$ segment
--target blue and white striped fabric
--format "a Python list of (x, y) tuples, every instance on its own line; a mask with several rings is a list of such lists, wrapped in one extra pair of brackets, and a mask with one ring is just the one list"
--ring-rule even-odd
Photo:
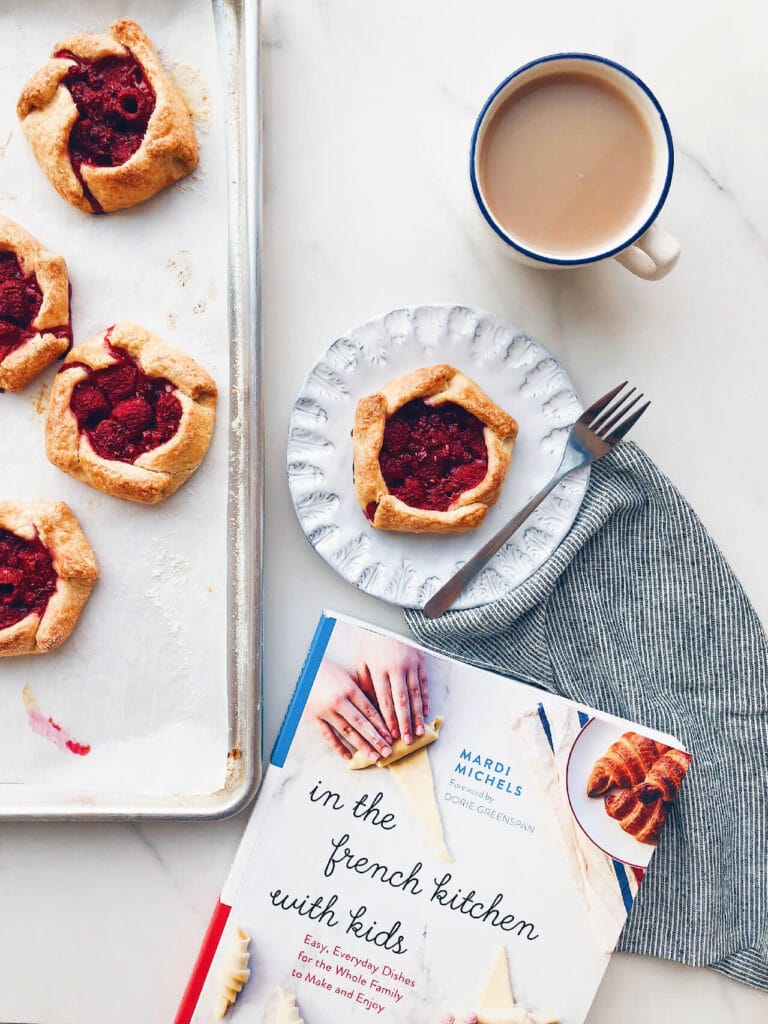
[(581, 511), (570, 533), (546, 564), (514, 592), (481, 609), (450, 613), (432, 622), (417, 612), (406, 612), (407, 623), (421, 644), (458, 659), (535, 684), (572, 699), (678, 736), (695, 757), (617, 948), (709, 967), (748, 984), (768, 990), (768, 643), (760, 623), (734, 575), (692, 509), (642, 450), (628, 442), (595, 465)]

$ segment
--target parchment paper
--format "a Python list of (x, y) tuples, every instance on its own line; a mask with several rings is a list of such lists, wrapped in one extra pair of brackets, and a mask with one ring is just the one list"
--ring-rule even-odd
[[(144, 507), (108, 497), (66, 476), (46, 461), (43, 406), (58, 363), (20, 393), (0, 393), (0, 497), (7, 499), (63, 499), (71, 506), (95, 551), (102, 575), (70, 640), (54, 655), (0, 659), (0, 787), (22, 784), (46, 789), (141, 794), (204, 794), (223, 786), (227, 747), (226, 638), (226, 563), (229, 358), (226, 306), (227, 242), (226, 181), (219, 72), (211, 0), (68, 0), (33, 0), (0, 8), (0, 211), (17, 221), (50, 249), (66, 257), (73, 289), (73, 325), (76, 344), (120, 319), (130, 317), (191, 354), (214, 376), (220, 388), (215, 437), (201, 470), (163, 505)], [(15, 104), (24, 81), (45, 61), (58, 40), (79, 31), (104, 31), (120, 16), (136, 19), (152, 39), (167, 69), (176, 70), (190, 96), (200, 148), (200, 164), (194, 175), (132, 210), (96, 217), (74, 210), (58, 196), (37, 165), (16, 119)], [(81, 743), (91, 744), (91, 754), (78, 757), (31, 732), (21, 696), (28, 683), (40, 707)]]

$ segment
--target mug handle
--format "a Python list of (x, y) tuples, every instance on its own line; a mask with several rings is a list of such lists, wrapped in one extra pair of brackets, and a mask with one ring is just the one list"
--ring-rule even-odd
[(637, 276), (646, 280), (659, 280), (667, 275), (676, 264), (680, 254), (680, 246), (676, 239), (660, 226), (655, 223), (631, 245), (614, 257), (622, 266)]

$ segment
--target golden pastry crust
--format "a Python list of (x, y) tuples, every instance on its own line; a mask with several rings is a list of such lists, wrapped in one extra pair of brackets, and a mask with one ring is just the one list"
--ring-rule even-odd
[[(121, 321), (108, 330), (75, 347), (69, 354), (52, 387), (46, 423), (46, 449), (50, 462), (70, 475), (109, 495), (144, 504), (153, 504), (163, 501), (177, 490), (198, 468), (210, 444), (214, 426), (217, 389), (214, 380), (191, 357), (169, 345), (147, 330), (129, 321)], [(69, 405), (75, 385), (88, 377), (89, 372), (117, 364), (119, 360), (110, 351), (110, 347), (125, 350), (149, 377), (164, 377), (175, 386), (175, 395), (183, 409), (177, 432), (170, 440), (139, 456), (134, 463), (104, 459), (95, 453), (86, 434), (80, 433), (77, 420)]]
[[(357, 404), (353, 432), (354, 477), (356, 496), (363, 511), (376, 504), (372, 525), (378, 529), (406, 532), (454, 533), (474, 529), (482, 523), (490, 506), (497, 501), (510, 463), (518, 429), (517, 422), (496, 404), (470, 379), (451, 366), (440, 364), (422, 368), (391, 381), (374, 394), (363, 398)], [(389, 492), (381, 471), (379, 460), (387, 418), (413, 399), (422, 399), (432, 406), (450, 402), (461, 406), (484, 423), (484, 435), (488, 456), (487, 474), (478, 485), (461, 493), (446, 512), (412, 507)]]
[(0, 501), (0, 527), (27, 540), (40, 539), (52, 556), (53, 566), (58, 578), (56, 589), (50, 598), (42, 617), (33, 612), (10, 627), (0, 630), (0, 657), (7, 656), (48, 653), (62, 645), (70, 635), (98, 577), (98, 568), (94, 554), (74, 515), (64, 502), (39, 501), (23, 502)]
[(142, 67), (155, 92), (156, 103), (140, 146), (128, 160), (114, 168), (83, 164), (81, 170), (83, 181), (101, 210), (95, 209), (72, 166), (68, 145), (70, 133), (79, 116), (76, 105), (63, 80), (73, 63), (70, 59), (53, 57), (29, 79), (17, 102), (17, 113), (25, 135), (39, 164), (53, 186), (66, 201), (85, 212), (109, 212), (136, 205), (193, 171), (198, 162), (198, 146), (189, 112), (180, 94), (162, 66), (150, 40), (134, 21), (123, 19), (111, 24), (108, 34), (81, 34), (62, 40), (53, 49), (54, 53), (64, 50), (89, 60), (132, 54)]
[(71, 343), (69, 326), (70, 320), (69, 281), (66, 263), (63, 258), (48, 251), (32, 236), (11, 219), (0, 215), (0, 252), (13, 252), (17, 259), (25, 276), (35, 275), (42, 294), (42, 305), (31, 325), (36, 331), (30, 338), (0, 361), (0, 388), (10, 391), (19, 390), (44, 369), (67, 351)]

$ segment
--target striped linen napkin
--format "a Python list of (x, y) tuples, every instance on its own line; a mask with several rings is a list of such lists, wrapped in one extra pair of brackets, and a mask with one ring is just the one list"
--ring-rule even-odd
[(406, 611), (407, 624), (420, 643), (437, 652), (541, 686), (560, 695), (678, 736), (695, 756), (617, 949), (715, 969), (739, 981), (768, 990), (768, 644), (764, 632), (737, 579), (692, 509), (646, 454), (633, 443), (623, 443), (593, 467), (589, 488), (574, 527), (547, 563), (515, 591), (486, 606), (429, 620), (418, 611)]

